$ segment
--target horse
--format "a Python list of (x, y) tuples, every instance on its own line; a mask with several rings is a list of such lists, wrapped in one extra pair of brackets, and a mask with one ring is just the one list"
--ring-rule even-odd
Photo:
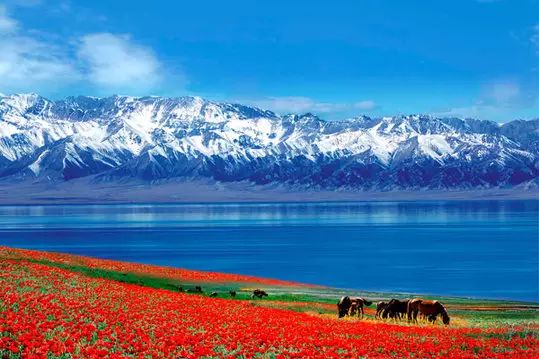
[(213, 297), (217, 297), (218, 295), (218, 293), (217, 292), (213, 292), (208, 296)]
[(231, 297), (235, 297), (236, 295), (236, 291), (230, 290), (229, 293)]
[(341, 318), (348, 315), (353, 316), (357, 314), (358, 316), (363, 317), (364, 315), (364, 306), (368, 306), (372, 305), (372, 302), (360, 297), (356, 297), (342, 296), (337, 305), (339, 318)]
[(434, 322), (439, 314), (442, 316), (442, 320), (445, 325), (448, 325), (450, 321), (450, 318), (444, 306), (439, 302), (435, 300), (425, 300), (420, 298), (416, 298), (409, 301), (408, 305), (407, 312), (408, 321), (412, 321), (417, 322), (418, 313), (421, 313), (427, 317), (429, 321)]
[(349, 298), (351, 299), (350, 315), (353, 316), (357, 313), (358, 317), (359, 317), (363, 318), (364, 314), (364, 306), (368, 306), (372, 305), (372, 302), (365, 299), (366, 298), (358, 297)]
[(388, 304), (387, 302), (381, 301), (376, 304), (376, 311), (375, 318), (381, 318), (381, 314)]
[(349, 315), (349, 311), (352, 305), (352, 302), (349, 296), (342, 296), (337, 304), (338, 313), (338, 317), (341, 318), (347, 315)]
[(401, 315), (405, 315), (407, 313), (407, 309), (409, 300), (407, 299), (405, 300), (391, 299), (388, 303), (384, 309), (382, 313), (382, 319), (390, 318), (399, 319), (401, 318)]
[(260, 289), (255, 289), (252, 294), (251, 297), (252, 298), (256, 298), (254, 297), (260, 298), (269, 296), (268, 295), (266, 292)]

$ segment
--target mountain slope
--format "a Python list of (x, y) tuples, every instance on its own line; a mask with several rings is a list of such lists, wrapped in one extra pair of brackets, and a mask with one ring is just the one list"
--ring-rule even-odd
[(441, 118), (418, 115), (377, 118), (362, 117), (341, 121), (324, 121), (311, 114), (281, 116), (269, 111), (240, 105), (215, 103), (194, 97), (169, 98), (153, 97), (136, 98), (116, 96), (107, 98), (71, 97), (58, 101), (51, 101), (34, 94), (0, 97), (0, 179), (59, 182), (92, 175), (96, 181), (104, 182), (126, 178), (134, 178), (150, 181), (174, 178), (195, 179), (211, 179), (224, 182), (248, 181), (257, 184), (277, 184), (319, 189), (341, 188), (370, 190), (510, 187), (535, 180), (539, 177), (539, 119), (530, 121), (515, 121), (502, 125), (492, 122), (469, 119)]

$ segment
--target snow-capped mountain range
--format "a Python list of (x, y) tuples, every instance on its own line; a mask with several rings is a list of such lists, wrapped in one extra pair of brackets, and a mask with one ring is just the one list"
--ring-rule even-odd
[(286, 186), (325, 189), (343, 188), (364, 190), (474, 188), (509, 187), (538, 180), (539, 172), (539, 119), (528, 121), (518, 120), (501, 125), (494, 122), (470, 119), (442, 118), (420, 115), (373, 118), (363, 116), (341, 121), (325, 121), (312, 114), (280, 115), (265, 110), (236, 104), (216, 103), (196, 97), (167, 98), (114, 96), (105, 98), (75, 97), (52, 101), (34, 94), (0, 96), (0, 180), (18, 181), (23, 180), (55, 182), (90, 176), (97, 182), (129, 178), (152, 181), (176, 178), (188, 180), (204, 178), (222, 182), (244, 181), (257, 184), (277, 183)]

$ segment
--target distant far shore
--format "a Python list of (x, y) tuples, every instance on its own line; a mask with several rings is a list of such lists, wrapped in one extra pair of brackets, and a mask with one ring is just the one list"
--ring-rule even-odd
[(367, 191), (339, 190), (297, 189), (280, 186), (262, 186), (249, 183), (230, 183), (191, 181), (169, 181), (157, 183), (131, 181), (99, 183), (86, 178), (70, 181), (53, 183), (9, 182), (0, 182), (0, 205), (90, 204), (172, 203), (278, 202), (310, 202), (397, 201), (492, 200), (539, 200), (539, 189), (518, 187), (503, 189), (441, 190), (423, 190)]

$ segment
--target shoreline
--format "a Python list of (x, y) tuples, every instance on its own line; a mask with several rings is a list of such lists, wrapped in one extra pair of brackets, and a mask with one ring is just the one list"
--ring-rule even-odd
[(81, 179), (57, 183), (10, 183), (0, 182), (0, 205), (39, 205), (62, 204), (92, 205), (101, 204), (200, 204), (248, 203), (254, 204), (287, 202), (292, 203), (386, 202), (431, 201), (461, 201), (532, 200), (539, 201), (539, 188), (527, 188), (519, 187), (499, 189), (451, 190), (416, 190), (374, 191), (333, 190), (323, 190), (254, 185), (249, 183), (231, 183), (188, 181), (169, 181), (162, 183), (152, 183), (131, 181), (123, 182), (96, 183), (89, 179)]
[[(535, 309), (539, 310), (539, 301), (525, 300), (509, 298), (498, 298), (464, 295), (410, 292), (404, 292), (385, 290), (350, 288), (343, 288), (335, 287), (323, 284), (298, 282), (298, 281), (276, 278), (264, 277), (234, 272), (210, 271), (199, 269), (160, 265), (145, 262), (129, 261), (91, 256), (66, 252), (24, 248), (25, 247), (13, 247), (0, 244), (0, 252), (7, 249), (16, 252), (25, 253), (44, 257), (51, 256), (53, 262), (60, 260), (64, 261), (67, 258), (76, 259), (82, 262), (91, 261), (92, 265), (97, 264), (122, 264), (132, 267), (143, 267), (147, 269), (153, 269), (164, 272), (177, 271), (182, 271), (200, 274), (208, 274), (244, 278), (247, 283), (254, 284), (258, 282), (263, 286), (286, 289), (290, 292), (290, 289), (294, 289), (297, 294), (308, 294), (312, 292), (321, 293), (325, 293), (328, 298), (351, 293), (357, 295), (368, 296), (377, 300), (391, 297), (396, 298), (405, 298), (416, 297), (433, 298), (443, 301), (456, 301), (488, 303), (494, 305), (506, 305), (512, 309)], [(250, 283), (248, 279), (254, 280)], [(51, 261), (50, 257), (47, 261)], [(192, 283), (200, 283), (196, 281)]]

